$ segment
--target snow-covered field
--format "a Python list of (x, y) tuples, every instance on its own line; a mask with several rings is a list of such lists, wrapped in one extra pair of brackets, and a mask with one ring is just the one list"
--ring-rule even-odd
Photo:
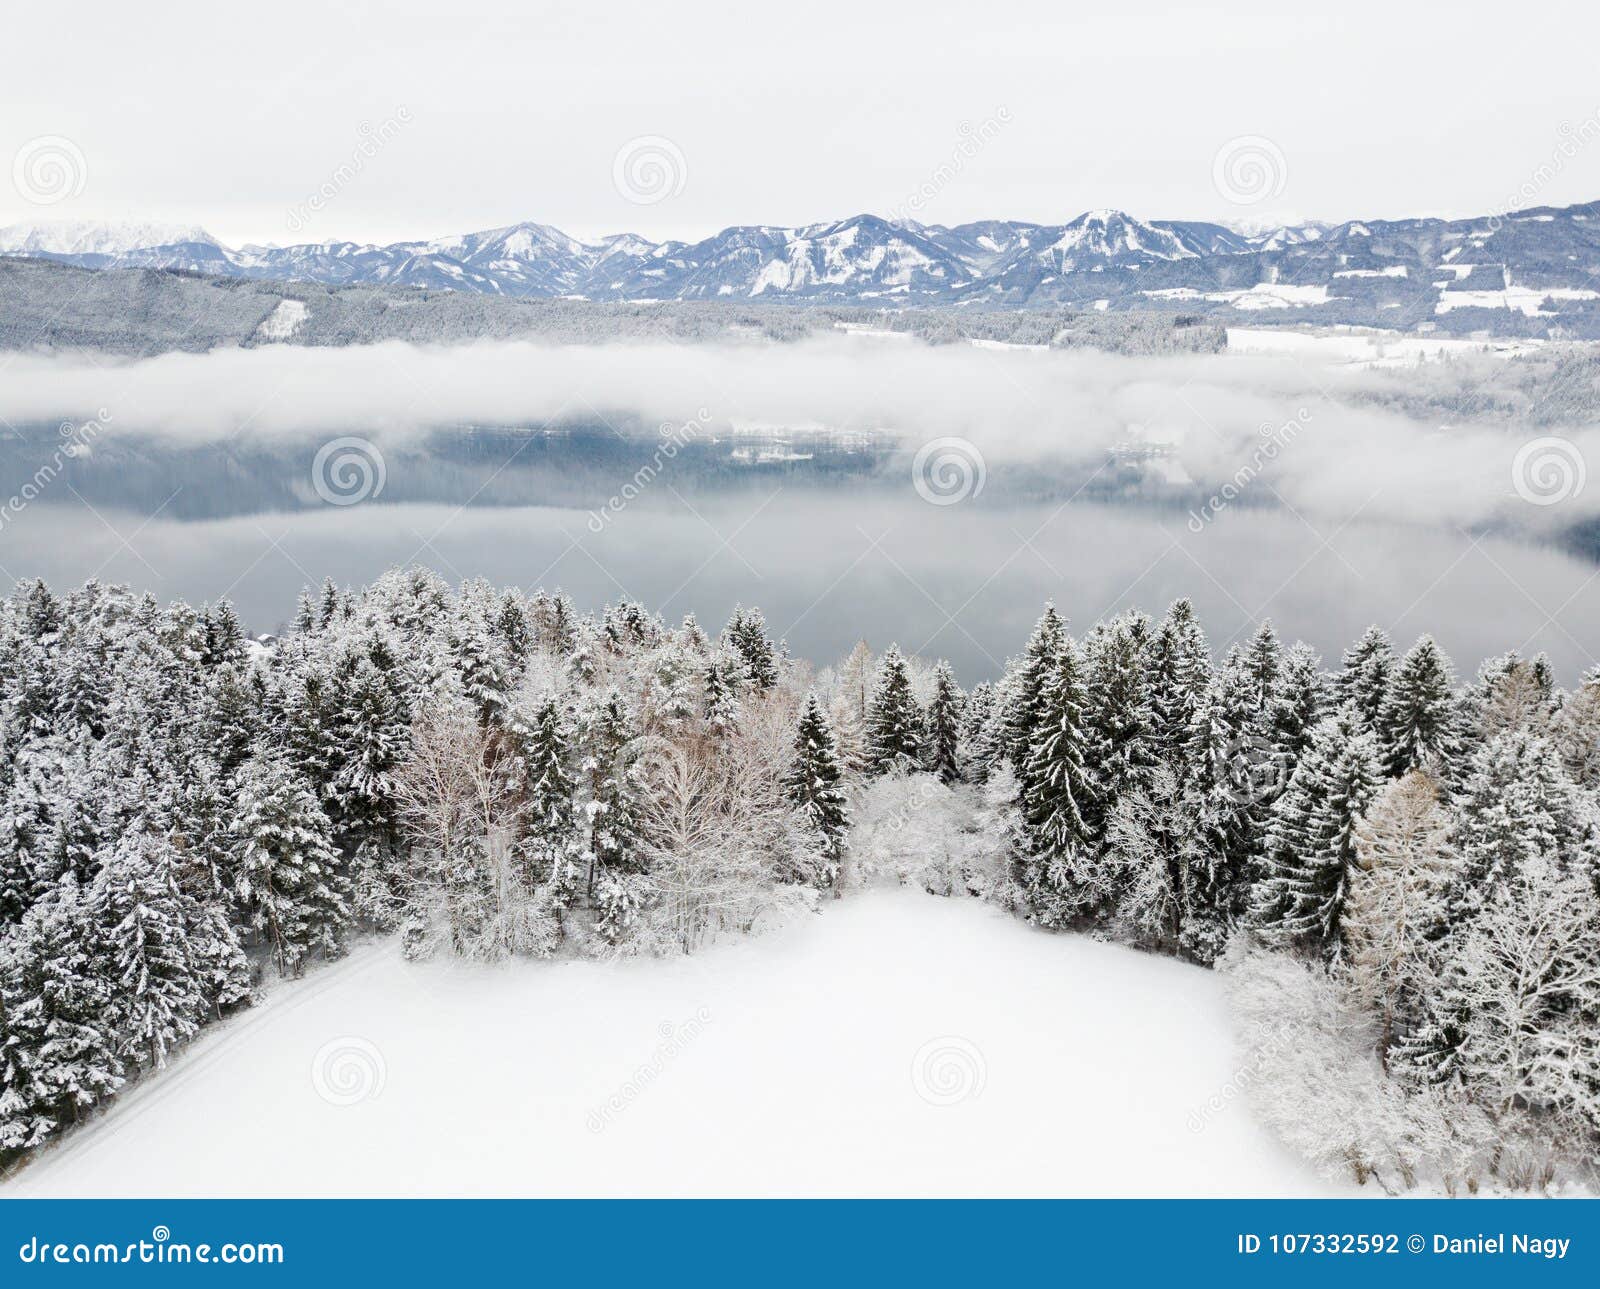
[(393, 941), (365, 947), (207, 1035), (102, 1119), (43, 1156), (5, 1188), (11, 1196), (804, 1195), (1274, 1196), (1323, 1194), (1327, 1189), (1257, 1125), (1239, 1096), (1220, 981), (1204, 970), (1077, 937), (1040, 933), (979, 902), (890, 890), (852, 898), (771, 934), (676, 961), (529, 963), (497, 968), (403, 962)]

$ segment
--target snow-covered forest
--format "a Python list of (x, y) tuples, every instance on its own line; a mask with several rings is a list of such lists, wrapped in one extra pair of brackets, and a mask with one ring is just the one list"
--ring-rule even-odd
[(21, 583), (0, 610), (0, 1162), (13, 1166), (149, 1073), (200, 1030), (369, 934), (396, 934), (413, 959), (683, 954), (883, 883), (991, 901), (1046, 929), (1092, 934), (1225, 972), (1246, 1052), (1240, 1075), (1254, 1108), (1291, 1144), (1330, 1172), (1385, 1188), (1531, 1189), (1588, 1180), (1600, 1128), (1600, 673), (1563, 692), (1543, 659), (1503, 655), (1464, 685), (1429, 637), (1402, 651), (1374, 627), (1329, 667), (1305, 644), (1284, 645), (1270, 625), (1216, 659), (1188, 602), (1071, 629), (1050, 606), (1004, 674), (964, 692), (946, 664), (865, 645), (822, 670), (790, 656), (755, 609), (738, 609), (716, 637), (689, 618), (671, 627), (635, 602), (584, 615), (564, 595), (447, 584), (419, 569), (391, 572), (365, 590), (308, 592), (284, 638), (249, 639), (228, 603), (196, 609), (92, 582), (60, 598), (41, 582)]

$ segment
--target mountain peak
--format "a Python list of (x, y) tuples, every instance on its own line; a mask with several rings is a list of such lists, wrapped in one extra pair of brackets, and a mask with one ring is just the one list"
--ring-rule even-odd
[(147, 221), (38, 220), (22, 222), (0, 229), (0, 253), (22, 254), (120, 257), (132, 251), (163, 246), (195, 244), (221, 248), (221, 243), (199, 226)]

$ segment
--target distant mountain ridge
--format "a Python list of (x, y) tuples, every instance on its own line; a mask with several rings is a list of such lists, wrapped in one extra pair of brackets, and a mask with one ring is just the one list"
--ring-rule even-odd
[(450, 290), (505, 297), (637, 302), (722, 299), (879, 307), (1151, 309), (1238, 318), (1520, 334), (1600, 335), (1600, 202), (1457, 220), (1431, 218), (1294, 225), (1248, 233), (1206, 221), (1142, 220), (1117, 210), (1091, 210), (1060, 226), (991, 219), (949, 227), (863, 215), (807, 226), (741, 225), (696, 242), (655, 242), (629, 233), (588, 241), (532, 221), (439, 239), (378, 245), (336, 241), (277, 247), (226, 247), (200, 228), (164, 225), (24, 224), (0, 230), (0, 254), (49, 259), (88, 268), (154, 268), (260, 280)]

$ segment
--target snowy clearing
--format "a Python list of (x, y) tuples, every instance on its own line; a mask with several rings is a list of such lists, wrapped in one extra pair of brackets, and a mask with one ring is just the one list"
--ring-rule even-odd
[(206, 1035), (101, 1120), (45, 1154), (6, 1188), (11, 1196), (551, 1195), (1264, 1196), (1328, 1194), (1330, 1188), (1270, 1137), (1244, 1106), (1220, 979), (1198, 968), (1077, 937), (1036, 932), (986, 904), (899, 890), (856, 896), (773, 934), (674, 961), (521, 963), (499, 969), (403, 962), (394, 941), (364, 947)]

